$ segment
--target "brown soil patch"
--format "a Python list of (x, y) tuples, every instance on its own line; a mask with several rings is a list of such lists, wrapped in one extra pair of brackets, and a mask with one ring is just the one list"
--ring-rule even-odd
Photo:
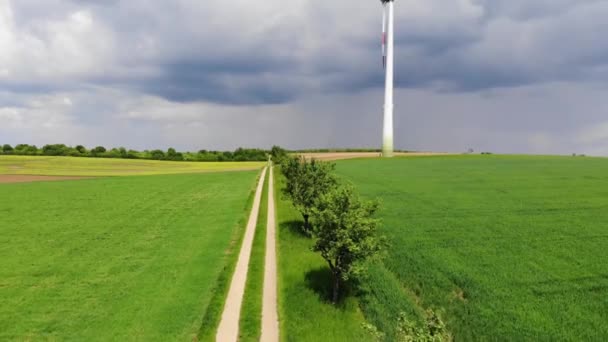
[(92, 177), (84, 177), (62, 176), (52, 176), (30, 175), (0, 175), (0, 183), (20, 183), (33, 182), (50, 181), (71, 180), (91, 178)]
[[(381, 152), (330, 152), (328, 153), (304, 153), (298, 154), (308, 159), (313, 158), (319, 160), (330, 161), (347, 159), (362, 158), (374, 158), (381, 157)], [(398, 157), (419, 156), (429, 156), (448, 155), (452, 155), (449, 153), (425, 152), (397, 152), (393, 155)]]

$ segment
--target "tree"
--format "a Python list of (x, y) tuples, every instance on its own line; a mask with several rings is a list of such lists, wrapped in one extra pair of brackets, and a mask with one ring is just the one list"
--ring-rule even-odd
[(287, 158), (288, 158), (288, 154), (286, 150), (280, 147), (275, 145), (276, 146), (273, 146), (270, 152), (272, 159), (272, 161), (276, 164), (282, 164), (283, 161)]
[(332, 299), (333, 303), (337, 302), (342, 282), (347, 281), (361, 272), (363, 262), (381, 251), (385, 244), (384, 238), (378, 235), (377, 230), (379, 220), (373, 217), (379, 207), (379, 203), (375, 201), (362, 201), (354, 191), (353, 187), (349, 185), (338, 187), (327, 193), (320, 196), (312, 212), (313, 232), (316, 239), (313, 250), (320, 253), (328, 264), (333, 277), (333, 284)]
[(183, 154), (179, 152), (178, 152), (173, 148), (169, 148), (166, 154), (166, 159), (170, 160), (179, 161), (183, 160)]
[(82, 145), (78, 145), (74, 148), (81, 154), (85, 154), (87, 152), (85, 147)]
[(226, 151), (221, 154), (222, 157), (220, 161), (232, 161), (233, 159), (233, 153), (229, 151)]
[(12, 146), (8, 144), (4, 144), (2, 148), (2, 152), (5, 154), (11, 154), (13, 152), (13, 148)]
[(51, 144), (49, 145), (44, 145), (42, 149), (42, 153), (45, 155), (54, 156), (59, 156), (66, 155), (68, 151), (68, 147), (64, 144)]
[(106, 148), (102, 146), (97, 146), (91, 150), (91, 155), (95, 156), (101, 154), (105, 153), (106, 152)]
[(150, 153), (151, 159), (157, 160), (161, 160), (165, 159), (165, 153), (161, 150), (152, 150)]
[(20, 155), (36, 155), (38, 152), (36, 145), (21, 144), (17, 144), (14, 149), (14, 153)]
[(309, 217), (316, 200), (322, 195), (331, 190), (337, 185), (337, 180), (333, 174), (334, 164), (318, 161), (314, 159), (308, 160), (298, 157), (286, 158), (281, 169), (287, 181), (284, 194), (289, 197), (296, 208), (302, 214), (304, 221), (304, 231), (310, 235), (310, 230)]
[(131, 159), (138, 159), (139, 157), (139, 152), (135, 150), (129, 149), (131, 150), (128, 150), (126, 158)]

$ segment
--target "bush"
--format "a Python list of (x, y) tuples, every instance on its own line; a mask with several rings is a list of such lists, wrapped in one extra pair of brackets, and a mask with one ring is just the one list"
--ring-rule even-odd
[(420, 327), (415, 324), (415, 322), (408, 320), (405, 313), (401, 313), (398, 322), (398, 327), (397, 340), (404, 342), (438, 342), (451, 341), (452, 339), (439, 315), (431, 309), (426, 311), (426, 321), (424, 326)]

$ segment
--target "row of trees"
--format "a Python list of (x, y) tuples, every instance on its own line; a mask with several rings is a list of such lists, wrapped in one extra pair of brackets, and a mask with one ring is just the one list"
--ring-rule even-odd
[[(302, 228), (303, 232), (314, 240), (312, 250), (319, 253), (327, 263), (332, 274), (332, 303), (337, 304), (344, 283), (359, 276), (365, 269), (366, 261), (378, 255), (387, 245), (386, 238), (378, 233), (379, 220), (375, 216), (379, 208), (379, 202), (362, 200), (351, 184), (343, 184), (334, 174), (334, 164), (290, 156), (283, 149), (277, 148), (271, 151), (273, 160), (281, 164), (281, 171), (287, 180), (283, 192), (301, 214), (304, 221)], [(431, 308), (418, 320), (410, 320), (404, 312), (400, 313), (396, 323), (395, 341), (452, 341), (451, 337), (439, 315)], [(384, 340), (386, 335), (370, 324), (363, 326), (378, 340)]]
[(319, 253), (328, 264), (333, 277), (332, 294), (332, 302), (337, 303), (343, 283), (361, 273), (366, 260), (378, 254), (384, 247), (386, 243), (384, 237), (380, 236), (377, 230), (380, 221), (374, 217), (379, 208), (379, 201), (366, 201), (361, 199), (354, 189), (352, 185), (341, 183), (334, 174), (334, 164), (319, 161), (295, 157), (289, 157), (277, 150), (278, 159), (281, 165), (281, 171), (287, 180), (283, 192), (290, 199), (294, 206), (302, 215), (304, 222), (302, 229), (304, 233), (315, 240), (313, 250)]
[(258, 149), (251, 149), (239, 148), (234, 151), (213, 151), (201, 150), (197, 152), (178, 152), (173, 147), (165, 151), (159, 149), (140, 151), (129, 149), (123, 147), (108, 149), (102, 146), (99, 146), (89, 149), (82, 145), (78, 145), (74, 147), (63, 144), (49, 144), (39, 148), (35, 145), (19, 144), (14, 147), (8, 144), (4, 144), (0, 150), (0, 154), (9, 155), (25, 155), (34, 156), (38, 155), (53, 156), (89, 157), (112, 158), (135, 159), (169, 160), (174, 161), (264, 161), (268, 159), (269, 151)]

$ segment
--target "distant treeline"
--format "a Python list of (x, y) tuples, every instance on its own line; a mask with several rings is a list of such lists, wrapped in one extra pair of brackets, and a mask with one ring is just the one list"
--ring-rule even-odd
[[(52, 156), (62, 156), (104, 158), (139, 159), (181, 161), (267, 161), (269, 154), (275, 161), (291, 153), (328, 153), (351, 152), (381, 152), (381, 149), (361, 148), (349, 148), (341, 149), (337, 148), (317, 149), (289, 150), (284, 149), (278, 146), (273, 146), (271, 150), (239, 148), (234, 151), (223, 151), (201, 150), (197, 152), (178, 152), (173, 147), (165, 151), (159, 149), (139, 151), (122, 147), (107, 149), (103, 146), (99, 146), (89, 149), (82, 145), (78, 145), (74, 147), (63, 144), (49, 144), (39, 148), (35, 145), (19, 144), (14, 147), (8, 144), (4, 144), (0, 149), (0, 155)], [(408, 152), (404, 150), (395, 150), (395, 152)]]
[(234, 151), (213, 151), (201, 150), (197, 152), (178, 152), (174, 148), (170, 148), (166, 151), (157, 149), (140, 151), (129, 149), (122, 147), (107, 149), (103, 146), (99, 146), (89, 149), (81, 145), (78, 145), (74, 147), (63, 144), (54, 144), (44, 145), (41, 149), (34, 145), (23, 144), (19, 144), (14, 147), (8, 144), (4, 144), (0, 150), (0, 154), (7, 155), (48, 156), (64, 156), (81, 157), (104, 158), (139, 159), (159, 160), (182, 161), (266, 161), (270, 152), (262, 149), (253, 149), (239, 148)]

